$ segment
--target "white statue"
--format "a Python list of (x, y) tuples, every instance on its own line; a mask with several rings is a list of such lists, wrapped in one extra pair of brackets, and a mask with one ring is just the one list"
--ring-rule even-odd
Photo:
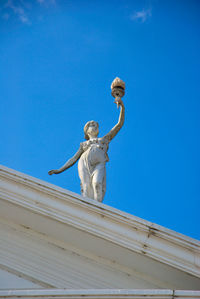
[(48, 175), (58, 174), (64, 171), (72, 166), (79, 160), (78, 165), (78, 171), (81, 182), (81, 191), (83, 196), (86, 197), (92, 198), (102, 203), (105, 194), (106, 188), (106, 170), (105, 165), (109, 160), (107, 153), (110, 141), (114, 138), (119, 131), (123, 125), (124, 121), (124, 105), (121, 99), (125, 92), (125, 85), (123, 81), (118, 78), (116, 78), (111, 85), (112, 93), (115, 99), (115, 102), (120, 109), (120, 113), (118, 122), (104, 137), (98, 138), (99, 130), (99, 124), (94, 121), (88, 121), (84, 127), (84, 132), (86, 141), (80, 144), (80, 148), (73, 157), (66, 162), (60, 169), (56, 170), (50, 170)]

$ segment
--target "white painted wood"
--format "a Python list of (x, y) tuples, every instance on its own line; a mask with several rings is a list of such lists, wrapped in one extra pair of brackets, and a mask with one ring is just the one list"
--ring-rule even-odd
[(60, 298), (64, 298), (79, 299), (83, 298), (88, 299), (109, 299), (113, 298), (124, 299), (128, 298), (131, 299), (175, 299), (173, 298), (182, 299), (200, 299), (200, 291), (184, 291), (162, 290), (132, 290), (134, 289), (126, 290), (117, 289), (109, 290), (92, 290), (94, 289), (88, 290), (68, 290), (62, 289), (58, 290), (54, 290), (18, 290), (4, 291), (0, 291), (0, 298), (13, 298), (11, 299), (20, 298), (30, 298), (28, 299), (36, 298), (40, 299), (41, 298), (55, 299)]
[(119, 284), (125, 288), (137, 287), (142, 288), (157, 288), (160, 284), (147, 281), (143, 278), (138, 276), (133, 273), (130, 274), (118, 266), (108, 265), (104, 264), (93, 258), (85, 257), (83, 252), (82, 255), (71, 248), (66, 246), (64, 247), (54, 243), (52, 239), (39, 234), (29, 229), (27, 230), (17, 225), (13, 225), (1, 220), (0, 227), (0, 264), (10, 269), (14, 269), (23, 275), (26, 279), (32, 278), (32, 281), (38, 282), (47, 287), (54, 287), (59, 288), (63, 287), (70, 288), (116, 288)]
[(199, 289), (200, 281), (199, 254), (200, 243), (195, 240), (123, 212), (94, 201), (42, 181), (1, 166), (0, 171), (0, 268), (5, 267), (11, 271), (19, 273), (23, 278), (47, 288), (60, 288), (83, 289), (142, 288)]

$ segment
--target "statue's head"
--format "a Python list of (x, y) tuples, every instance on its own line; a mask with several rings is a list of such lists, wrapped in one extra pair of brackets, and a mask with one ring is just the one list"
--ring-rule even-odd
[(88, 140), (91, 138), (89, 137), (96, 138), (98, 136), (99, 132), (99, 126), (98, 122), (96, 122), (92, 120), (92, 121), (87, 122), (84, 127), (84, 129), (85, 139)]

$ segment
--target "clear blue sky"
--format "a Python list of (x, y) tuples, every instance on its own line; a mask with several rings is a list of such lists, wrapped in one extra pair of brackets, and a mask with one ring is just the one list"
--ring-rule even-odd
[(200, 1), (188, 0), (145, 1), (141, 0), (108, 1), (20, 0), (2, 0), (0, 6), (0, 75), (1, 141), (0, 154), (1, 164), (65, 188), (77, 193), (81, 190), (76, 165), (60, 175), (48, 176), (48, 170), (62, 166), (77, 150), (80, 142), (84, 141), (83, 127), (86, 122), (93, 119), (100, 123), (100, 136), (106, 134), (117, 122), (119, 112), (110, 93), (110, 84), (117, 75), (126, 82), (126, 93), (124, 100), (126, 111), (125, 125), (110, 145), (109, 153), (110, 161), (107, 165), (107, 192), (103, 203), (200, 240), (200, 140), (199, 136), (200, 122), (199, 118), (200, 106)]

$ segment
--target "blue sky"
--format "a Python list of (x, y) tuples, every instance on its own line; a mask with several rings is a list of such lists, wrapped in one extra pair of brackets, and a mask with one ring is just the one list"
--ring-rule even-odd
[(100, 123), (100, 136), (106, 134), (117, 122), (119, 113), (110, 94), (110, 84), (117, 75), (126, 82), (126, 94), (123, 99), (126, 109), (126, 117), (124, 127), (110, 144), (109, 155), (110, 161), (107, 165), (107, 190), (104, 203), (142, 218), (195, 238), (200, 239), (199, 203), (200, 193), (200, 143), (199, 136), (200, 86), (199, 82), (200, 58), (200, 2), (192, 0), (141, 1), (119, 1), (3, 0), (0, 5), (0, 84), (1, 96), (0, 107), (1, 145), (0, 150), (1, 164), (65, 188), (77, 193), (81, 191), (76, 165), (59, 175), (48, 176), (48, 170), (62, 166), (78, 149), (80, 142), (84, 141), (83, 127), (86, 122), (93, 119)]

